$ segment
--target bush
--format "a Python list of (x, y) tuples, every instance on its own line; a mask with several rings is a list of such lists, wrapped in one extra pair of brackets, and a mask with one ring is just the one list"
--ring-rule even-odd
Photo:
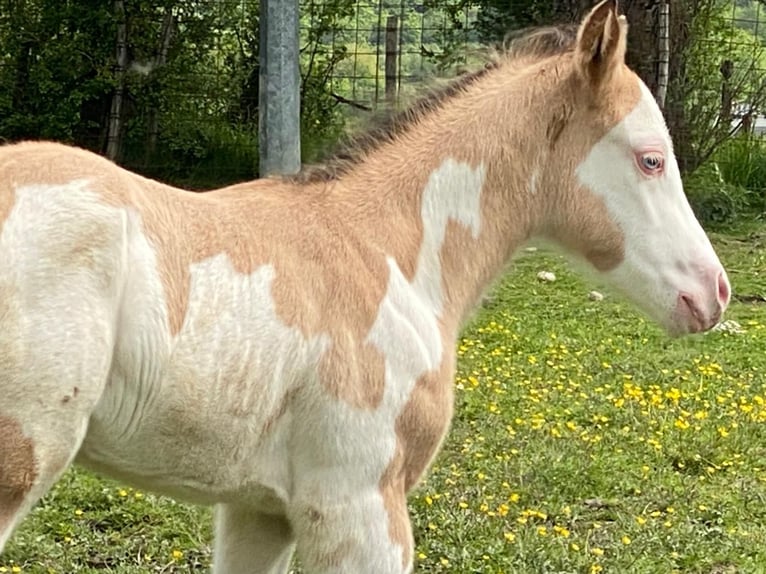
[(716, 224), (730, 223), (742, 218), (762, 215), (766, 204), (766, 140), (748, 134), (735, 137), (720, 146), (712, 158), (686, 178), (685, 185), (688, 197), (697, 216), (704, 222)]
[(688, 177), (685, 183), (686, 192), (692, 207), (696, 215), (704, 224), (721, 224), (733, 222), (751, 212), (750, 201), (751, 191), (741, 186), (726, 182), (723, 178), (718, 165), (712, 161), (701, 167)]

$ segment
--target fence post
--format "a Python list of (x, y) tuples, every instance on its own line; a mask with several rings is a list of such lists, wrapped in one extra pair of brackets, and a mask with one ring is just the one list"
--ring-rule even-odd
[(263, 177), (271, 175), (291, 175), (297, 173), (301, 166), (300, 143), (300, 81), (299, 58), (299, 0), (260, 0), (259, 85), (259, 175)]
[(397, 38), (398, 26), (398, 15), (391, 15), (387, 17), (385, 39), (386, 44), (385, 61), (385, 96), (388, 103), (391, 104), (395, 101), (397, 89), (397, 68), (398, 46)]

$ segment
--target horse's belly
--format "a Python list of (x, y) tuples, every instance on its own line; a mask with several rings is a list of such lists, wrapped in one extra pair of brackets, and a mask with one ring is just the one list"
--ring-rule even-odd
[[(212, 503), (234, 499), (261, 507), (283, 499), (289, 486), (287, 440), (292, 421), (291, 401), (298, 389), (313, 385), (313, 354), (288, 342), (262, 344), (254, 336), (249, 345), (234, 344), (234, 349), (219, 347), (214, 339), (203, 345), (177, 346), (171, 361), (162, 369), (132, 366), (117, 367), (93, 416), (78, 461), (84, 465), (139, 487), (198, 503)], [(274, 351), (278, 356), (291, 357), (291, 361), (270, 356)]]
[(274, 413), (270, 423), (257, 416), (233, 416), (224, 412), (195, 412), (191, 410), (173, 408), (156, 412), (157, 417), (147, 417), (131, 436), (120, 436), (94, 420), (76, 461), (86, 467), (139, 488), (198, 504), (212, 504), (220, 502), (234, 501), (271, 511), (278, 511), (285, 498), (289, 482), (286, 439), (290, 425), (290, 412)]

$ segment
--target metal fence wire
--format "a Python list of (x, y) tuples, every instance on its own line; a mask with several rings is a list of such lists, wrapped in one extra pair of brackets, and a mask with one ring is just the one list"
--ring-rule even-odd
[[(77, 144), (106, 155), (138, 172), (194, 188), (207, 188), (257, 176), (258, 157), (257, 132), (259, 92), (259, 0), (113, 0), (109, 2), (30, 0), (0, 0), (0, 138), (8, 142), (27, 138), (46, 138)], [(406, 104), (436, 77), (449, 78), (477, 64), (477, 53), (509, 32), (532, 25), (573, 21), (594, 3), (581, 0), (300, 0), (301, 131), (304, 161), (319, 157), (351, 123), (361, 124), (376, 107)], [(766, 132), (766, 120), (762, 114), (766, 97), (766, 14), (761, 0), (623, 0), (620, 5), (631, 21), (629, 57), (655, 93), (667, 90), (666, 114), (684, 170), (690, 173), (714, 158), (722, 166), (721, 144), (736, 132), (760, 135)]]
[[(337, 21), (330, 32), (319, 38), (316, 45), (310, 45), (315, 36), (311, 33), (319, 26), (322, 15), (336, 8), (337, 3), (332, 0), (304, 0), (302, 4), (304, 17), (302, 21), (302, 41), (307, 51), (317, 50), (334, 54), (338, 63), (332, 70), (329, 88), (339, 102), (358, 109), (371, 110), (381, 102), (395, 103), (403, 95), (413, 95), (430, 77), (453, 75), (469, 61), (471, 52), (481, 46), (474, 25), (478, 8), (449, 10), (410, 0), (356, 0), (349, 2), (346, 16)], [(303, 63), (305, 68), (311, 64), (310, 54)]]

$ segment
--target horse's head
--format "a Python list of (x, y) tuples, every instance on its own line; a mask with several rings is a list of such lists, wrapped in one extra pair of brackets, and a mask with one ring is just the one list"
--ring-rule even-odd
[(627, 22), (618, 14), (615, 0), (605, 0), (595, 7), (580, 24), (574, 49), (567, 57), (563, 93), (552, 131), (548, 170), (539, 176), (547, 182), (548, 207), (543, 233), (585, 259), (611, 283), (674, 335), (707, 330), (718, 322), (730, 299), (730, 287), (725, 271), (687, 201), (669, 133), (659, 106), (645, 84), (625, 64)]

